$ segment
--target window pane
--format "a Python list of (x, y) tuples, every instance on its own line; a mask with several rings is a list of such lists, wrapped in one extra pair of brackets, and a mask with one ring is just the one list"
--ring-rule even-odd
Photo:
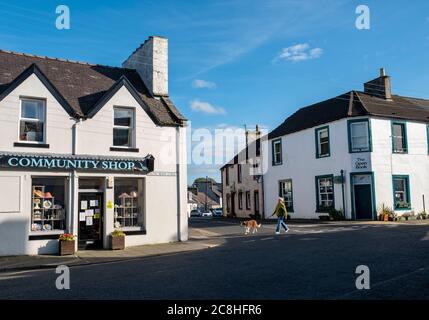
[(351, 123), (350, 127), (351, 129), (351, 138), (352, 148), (354, 151), (365, 150), (369, 149), (368, 125), (367, 122), (360, 122), (358, 123)]
[(114, 143), (113, 141), (114, 146), (131, 146), (131, 130), (129, 129), (122, 129), (114, 128), (113, 132), (114, 138), (113, 136), (114, 141)]
[(394, 182), (395, 191), (405, 191), (405, 180), (403, 179), (395, 179)]
[(20, 140), (23, 141), (32, 141), (43, 142), (43, 122), (38, 122), (22, 120), (20, 122)]
[(114, 182), (114, 193), (115, 197), (114, 216), (114, 228), (133, 227), (144, 226), (143, 203), (144, 199), (143, 186), (143, 179), (130, 179), (116, 178)]
[(327, 143), (322, 143), (320, 146), (320, 154), (323, 155), (328, 154), (329, 152), (329, 144)]
[(37, 119), (38, 120), (43, 121), (44, 116), (43, 118), (44, 105), (43, 101), (37, 100), (22, 100), (22, 105), (21, 118)]
[(114, 111), (114, 125), (117, 126), (125, 126), (132, 127), (133, 125), (133, 110), (131, 109), (119, 108), (115, 108)]
[(66, 228), (65, 224), (66, 212), (65, 206), (66, 200), (65, 196), (66, 194), (65, 190), (66, 182), (65, 178), (32, 178), (32, 216), (31, 231), (39, 231), (62, 230)]

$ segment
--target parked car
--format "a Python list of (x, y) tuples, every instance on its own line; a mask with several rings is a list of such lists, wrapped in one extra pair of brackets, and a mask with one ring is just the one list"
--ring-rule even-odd
[(221, 208), (216, 208), (218, 209), (213, 209), (212, 212), (213, 216), (218, 217), (223, 216), (223, 209)]
[(191, 211), (190, 216), (191, 217), (200, 217), (202, 216), (202, 212), (200, 211), (201, 210), (195, 209)]
[(213, 214), (212, 213), (210, 210), (206, 210), (202, 212), (202, 217), (212, 217)]

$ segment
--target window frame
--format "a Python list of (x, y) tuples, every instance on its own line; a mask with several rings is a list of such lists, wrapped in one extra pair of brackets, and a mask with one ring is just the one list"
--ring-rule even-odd
[(246, 191), (245, 195), (246, 199), (246, 210), (251, 210), (251, 196), (250, 191)]
[(238, 183), (241, 183), (242, 181), (242, 167), (240, 163), (238, 163), (237, 166), (237, 179)]
[[(368, 152), (372, 152), (372, 136), (371, 123), (369, 118), (359, 118), (361, 119), (356, 119), (348, 120), (347, 123), (348, 137), (349, 153), (357, 153)], [(360, 123), (361, 122), (365, 122), (367, 123), (368, 141), (368, 148), (366, 149), (357, 150), (353, 150), (352, 141), (352, 125), (356, 123)]]
[[(48, 143), (46, 142), (47, 138), (47, 133), (46, 135), (47, 127), (46, 125), (47, 121), (47, 102), (45, 98), (41, 98), (31, 97), (21, 96), (23, 97), (19, 97), (20, 101), (19, 117), (18, 126), (18, 139), (19, 143), (32, 144), (38, 144), (42, 145)], [(42, 122), (38, 119), (30, 118), (26, 118), (22, 116), (23, 112), (23, 102), (25, 101), (35, 101), (42, 102), (43, 104), (42, 108), (43, 116), (42, 125), (43, 123), (43, 137), (42, 141), (38, 141), (22, 140), (21, 137), (21, 122), (24, 121), (38, 123)]]
[[(392, 153), (399, 154), (407, 154), (408, 152), (407, 123), (404, 121), (393, 120), (395, 121), (391, 121), (391, 133), (392, 149)], [(394, 126), (398, 125), (402, 126), (402, 151), (397, 149), (395, 149), (395, 145)]]
[[(123, 180), (127, 182), (130, 180), (136, 180), (138, 187), (141, 180), (141, 186), (142, 190), (138, 190), (137, 206), (140, 210), (137, 217), (138, 222), (140, 217), (141, 223), (140, 225), (126, 226), (120, 226), (121, 230), (125, 232), (130, 231), (142, 231), (146, 230), (147, 219), (146, 214), (147, 197), (146, 194), (146, 179), (143, 177), (130, 177), (114, 176), (113, 200), (116, 207), (116, 203), (117, 200), (116, 195), (116, 187), (118, 180)], [(113, 214), (113, 223), (112, 227), (115, 228), (115, 223), (117, 218)], [(138, 199), (141, 192), (142, 200)], [(140, 209), (138, 206), (141, 200), (142, 201)]]
[[(134, 107), (118, 106), (114, 106), (113, 109), (113, 118), (112, 139), (112, 144), (114, 148), (128, 149), (132, 149), (136, 147), (136, 111)], [(126, 129), (131, 130), (130, 138), (131, 140), (130, 145), (126, 146), (115, 145), (114, 141), (115, 137), (114, 133), (115, 129)], [(132, 117), (131, 126), (127, 126), (115, 125), (115, 111), (118, 110), (124, 110), (131, 111), (132, 113)]]
[[(326, 175), (320, 175), (315, 177), (316, 199), (316, 212), (320, 212), (322, 213), (326, 212), (330, 209), (335, 207), (335, 190), (334, 175), (332, 174), (328, 174)], [(331, 179), (332, 181), (332, 190), (333, 188), (332, 195), (332, 205), (328, 207), (321, 207), (319, 203), (320, 197), (319, 190), (320, 192), (319, 181), (322, 179)]]
[[(411, 210), (411, 201), (410, 184), (410, 180), (409, 175), (392, 175), (392, 185), (394, 210), (397, 211)], [(398, 208), (396, 207), (397, 203), (396, 198), (395, 181), (398, 179), (403, 179), (405, 182), (405, 186), (406, 190), (404, 191), (403, 191), (405, 196), (406, 194), (408, 206), (405, 208)]]
[[(272, 140), (272, 165), (275, 166), (282, 165), (283, 161), (282, 154), (282, 140), (281, 138), (277, 138), (277, 139)], [(277, 144), (281, 145), (280, 146), (280, 150), (279, 157), (280, 157), (279, 161), (275, 161), (279, 159), (276, 159), (275, 146)]]
[(279, 189), (279, 197), (282, 197), (284, 200), (285, 198), (284, 197), (282, 185), (283, 183), (290, 182), (291, 190), (290, 189), (291, 197), (291, 206), (288, 207), (287, 205), (287, 201), (285, 199), (284, 201), (285, 204), (288, 212), (294, 212), (294, 208), (293, 191), (293, 184), (292, 179), (281, 179), (283, 180), (279, 180), (279, 185), (278, 183)]
[[(322, 158), (326, 158), (331, 156), (330, 141), (330, 136), (329, 125), (321, 127), (315, 129), (315, 139), (316, 153), (316, 157), (317, 159)], [(326, 129), (328, 136), (328, 143), (327, 141), (328, 146), (328, 150), (327, 154), (321, 154), (321, 147), (320, 136), (320, 132), (325, 131)]]

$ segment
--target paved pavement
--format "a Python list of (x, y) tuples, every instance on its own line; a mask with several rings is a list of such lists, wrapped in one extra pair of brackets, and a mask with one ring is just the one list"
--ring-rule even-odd
[[(189, 225), (198, 232), (191, 243), (206, 243), (211, 240), (220, 245), (202, 250), (90, 265), (75, 266), (70, 268), (71, 290), (56, 290), (55, 285), (57, 274), (52, 270), (42, 270), (0, 273), (0, 298), (73, 299), (381, 299), (429, 299), (429, 225), (422, 223), (409, 224), (387, 223), (358, 223), (350, 222), (328, 223), (292, 223), (290, 233), (275, 236), (273, 224), (264, 224), (258, 234), (245, 236), (242, 229), (236, 221), (193, 219)], [(370, 270), (370, 290), (357, 290), (355, 284), (356, 277), (355, 270), (358, 265), (367, 265)]]

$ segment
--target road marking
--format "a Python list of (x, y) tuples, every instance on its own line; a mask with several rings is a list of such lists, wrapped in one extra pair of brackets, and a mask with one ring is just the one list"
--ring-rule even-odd
[(255, 240), (245, 240), (247, 241), (243, 241), (243, 243), (255, 242)]
[(265, 238), (259, 239), (262, 241), (274, 239), (273, 237), (267, 237), (269, 238)]

